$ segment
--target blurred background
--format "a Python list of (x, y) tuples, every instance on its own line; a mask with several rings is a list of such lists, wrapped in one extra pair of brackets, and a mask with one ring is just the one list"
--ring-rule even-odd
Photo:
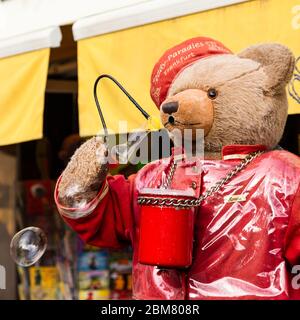
[[(109, 1), (83, 0), (0, 0), (0, 265), (6, 268), (6, 290), (0, 290), (0, 299), (131, 299), (131, 248), (113, 251), (85, 246), (63, 222), (58, 213), (53, 202), (53, 189), (56, 181), (76, 149), (85, 139), (100, 132), (102, 128), (93, 99), (93, 84), (97, 76), (103, 73), (110, 74), (120, 81), (150, 115), (158, 117), (158, 111), (150, 97), (150, 77), (153, 65), (166, 49), (191, 37), (208, 36), (221, 41), (235, 53), (252, 44), (270, 41), (282, 43), (290, 47), (296, 57), (300, 57), (300, 0), (257, 0), (249, 1), (227, 0), (160, 0), (113, 0)], [(99, 87), (98, 94), (108, 127), (118, 134), (125, 134), (144, 125), (145, 120), (111, 82), (104, 80)], [(9, 256), (9, 245), (12, 237), (18, 230), (32, 225), (42, 228), (48, 236), (48, 248), (42, 259), (36, 264), (28, 268), (18, 267)], [(300, 154), (300, 60), (299, 59), (288, 91), (290, 109), (285, 131), (280, 146), (296, 154)], [(121, 173), (127, 176), (139, 170), (141, 165), (123, 165), (112, 168), (111, 174)], [(129, 123), (126, 132), (118, 127), (119, 120), (125, 120)]]

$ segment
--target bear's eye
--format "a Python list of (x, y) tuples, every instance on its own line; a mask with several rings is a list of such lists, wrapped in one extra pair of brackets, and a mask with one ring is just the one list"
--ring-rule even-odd
[(210, 88), (207, 93), (208, 97), (213, 100), (214, 99), (217, 97), (218, 93), (216, 89), (212, 88)]

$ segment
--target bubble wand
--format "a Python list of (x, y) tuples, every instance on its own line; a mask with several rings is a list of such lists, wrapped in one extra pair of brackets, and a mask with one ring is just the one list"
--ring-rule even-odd
[(95, 80), (93, 92), (94, 94), (94, 98), (98, 112), (102, 125), (104, 132), (104, 141), (106, 144), (108, 137), (108, 131), (107, 127), (101, 107), (99, 101), (97, 93), (97, 88), (99, 83), (102, 79), (106, 78), (112, 81), (119, 88), (141, 113), (145, 117), (147, 121), (147, 128), (145, 133), (138, 135), (134, 136), (133, 139), (129, 139), (127, 143), (114, 146), (111, 151), (117, 155), (119, 159), (122, 163), (127, 161), (136, 149), (137, 147), (145, 137), (148, 133), (148, 132), (152, 130), (156, 130), (160, 129), (160, 124), (159, 120), (152, 117), (144, 110), (141, 106), (129, 93), (115, 78), (110, 75), (106, 74), (102, 74)]

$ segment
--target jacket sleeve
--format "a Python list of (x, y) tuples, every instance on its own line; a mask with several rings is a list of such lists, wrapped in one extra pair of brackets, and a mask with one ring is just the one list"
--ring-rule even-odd
[(133, 232), (133, 224), (132, 199), (134, 175), (127, 180), (122, 176), (108, 176), (101, 189), (95, 198), (81, 208), (68, 208), (61, 205), (58, 199), (58, 187), (60, 179), (58, 181), (55, 190), (55, 201), (59, 212), (68, 225), (77, 233), (83, 241), (94, 246), (110, 248), (119, 248), (132, 242)]
[(300, 263), (300, 186), (299, 186), (293, 201), (290, 219), (285, 238), (285, 246), (284, 251), (285, 257), (290, 264), (292, 266)]

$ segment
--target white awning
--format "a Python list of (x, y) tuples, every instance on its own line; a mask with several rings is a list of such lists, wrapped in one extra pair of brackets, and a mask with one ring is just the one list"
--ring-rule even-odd
[(113, 10), (143, 2), (153, 2), (150, 0), (114, 0), (110, 1), (94, 0), (12, 0), (7, 1), (0, 1), (0, 40), (26, 33), (30, 33), (34, 31), (56, 26), (71, 24), (75, 21), (84, 17), (96, 14), (108, 12)]
[(59, 47), (62, 39), (61, 31), (59, 27), (51, 27), (45, 29), (32, 32), (0, 40), (0, 58), (6, 57), (18, 54), (41, 49)]
[(73, 25), (73, 32), (74, 40), (78, 40), (134, 27), (187, 15), (226, 6), (249, 1), (250, 0), (208, 0), (204, 1), (186, 0), (154, 0), (150, 1), (137, 1), (131, 5), (125, 6), (101, 13), (97, 15), (89, 16), (76, 21)]

